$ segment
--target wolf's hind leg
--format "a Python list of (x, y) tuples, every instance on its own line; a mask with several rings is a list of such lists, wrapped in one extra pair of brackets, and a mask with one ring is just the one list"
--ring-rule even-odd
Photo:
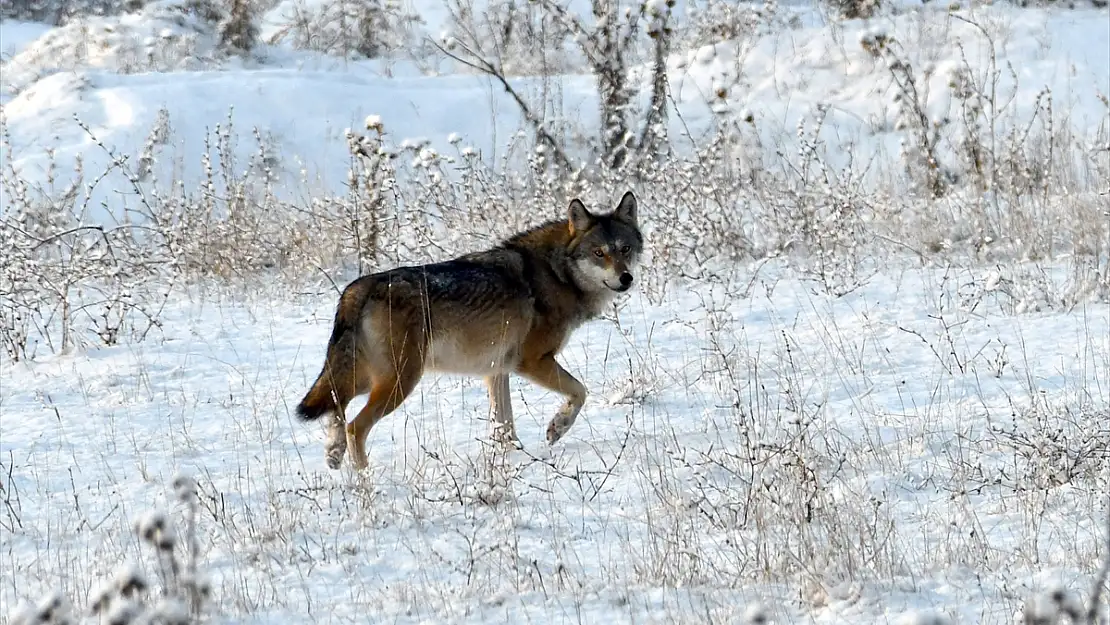
[(326, 417), (325, 461), (328, 468), (334, 470), (340, 467), (347, 448), (346, 421), (346, 407), (355, 396), (368, 392), (372, 383), (368, 371), (363, 362), (353, 361), (350, 365), (339, 370), (346, 372), (342, 379), (336, 374), (333, 384), (333, 398), (335, 405), (335, 412)]
[(585, 401), (586, 390), (582, 383), (570, 374), (550, 355), (546, 355), (534, 361), (524, 361), (517, 369), (517, 373), (543, 387), (561, 394), (568, 399), (548, 425), (546, 436), (549, 445), (557, 442), (572, 426)]
[(503, 373), (489, 376), (485, 378), (489, 393), (492, 439), (497, 443), (507, 447), (520, 447), (520, 443), (516, 433), (511, 401), (511, 397), (508, 374)]
[(373, 382), (367, 404), (350, 423), (346, 425), (346, 431), (350, 458), (354, 469), (359, 470), (367, 468), (368, 460), (365, 448), (365, 442), (372, 427), (383, 418), (398, 408), (405, 399), (412, 393), (423, 374), (424, 357), (412, 344), (398, 341), (402, 347), (394, 357), (391, 366), (380, 365), (370, 374)]

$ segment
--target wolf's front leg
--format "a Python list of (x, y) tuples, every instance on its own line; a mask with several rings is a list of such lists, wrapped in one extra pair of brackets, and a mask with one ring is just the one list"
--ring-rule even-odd
[(493, 441), (503, 446), (521, 448), (520, 442), (517, 436), (511, 404), (511, 395), (508, 374), (497, 374), (485, 378), (489, 392), (490, 408), (491, 433)]
[(327, 435), (325, 445), (325, 458), (327, 466), (334, 471), (340, 467), (347, 448), (347, 439), (345, 417), (341, 414), (337, 413), (329, 416), (327, 424)]
[(545, 388), (560, 393), (566, 397), (567, 401), (548, 425), (546, 437), (550, 445), (555, 443), (570, 429), (584, 404), (586, 397), (586, 388), (570, 374), (549, 354), (535, 361), (522, 363), (517, 371), (521, 375)]

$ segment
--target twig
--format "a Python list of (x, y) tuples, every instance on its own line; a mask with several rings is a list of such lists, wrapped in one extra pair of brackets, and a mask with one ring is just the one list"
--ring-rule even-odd
[(1106, 583), (1108, 575), (1110, 575), (1110, 512), (1108, 512), (1107, 523), (1107, 543), (1102, 566), (1096, 577), (1088, 603), (1085, 619), (1086, 625), (1096, 625), (1098, 616), (1098, 610), (1101, 594)]
[(538, 137), (552, 152), (559, 166), (568, 173), (574, 170), (570, 160), (555, 138), (546, 128), (543, 122), (536, 116), (528, 105), (511, 85), (501, 70), (460, 43), (458, 44), (476, 60), (472, 61), (463, 58), (447, 50), (437, 42), (433, 40), (432, 45), (445, 55), (454, 60), (470, 68), (496, 79), (510, 96), (515, 100), (526, 121), (531, 124)]

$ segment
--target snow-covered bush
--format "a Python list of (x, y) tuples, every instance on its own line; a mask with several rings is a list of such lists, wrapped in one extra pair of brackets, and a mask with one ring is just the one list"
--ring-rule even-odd
[(385, 57), (400, 52), (417, 37), (415, 27), (420, 21), (419, 16), (410, 12), (397, 0), (286, 0), (271, 11), (269, 20), (281, 24), (267, 41), (273, 44), (285, 42), (297, 49), (317, 51), (346, 58), (354, 57), (371, 58)]
[(979, 456), (968, 459), (966, 466), (970, 480), (980, 488), (997, 489), (1006, 492), (1046, 492), (1070, 485), (1102, 491), (1110, 489), (1110, 452), (1105, 443), (1110, 435), (1110, 414), (1104, 406), (1077, 403), (1073, 406), (1056, 406), (1040, 403), (994, 420), (974, 446)]
[(0, 18), (49, 23), (62, 26), (72, 20), (93, 16), (108, 16), (137, 11), (143, 6), (146, 0), (0, 0)]
[(882, 7), (882, 0), (824, 0), (824, 3), (840, 17), (847, 20), (862, 19), (872, 18)]

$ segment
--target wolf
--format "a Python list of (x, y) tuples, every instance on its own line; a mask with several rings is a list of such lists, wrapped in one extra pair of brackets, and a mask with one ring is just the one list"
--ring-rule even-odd
[[(355, 279), (341, 292), (322, 371), (295, 410), (303, 421), (329, 416), (324, 457), (329, 468), (338, 470), (348, 449), (356, 471), (368, 467), (365, 444), (371, 428), (408, 398), (426, 371), (483, 377), (488, 389), (494, 441), (519, 446), (512, 414), (509, 375), (514, 374), (565, 397), (565, 402), (547, 426), (546, 439), (552, 445), (568, 432), (588, 396), (584, 385), (555, 360), (575, 328), (598, 316), (614, 298), (632, 287), (644, 243), (637, 216), (637, 199), (630, 190), (609, 214), (594, 214), (577, 198), (570, 202), (567, 216), (520, 232), (490, 249), (431, 264), (395, 268)], [(344, 408), (355, 396), (370, 394), (365, 406), (348, 424)]]

